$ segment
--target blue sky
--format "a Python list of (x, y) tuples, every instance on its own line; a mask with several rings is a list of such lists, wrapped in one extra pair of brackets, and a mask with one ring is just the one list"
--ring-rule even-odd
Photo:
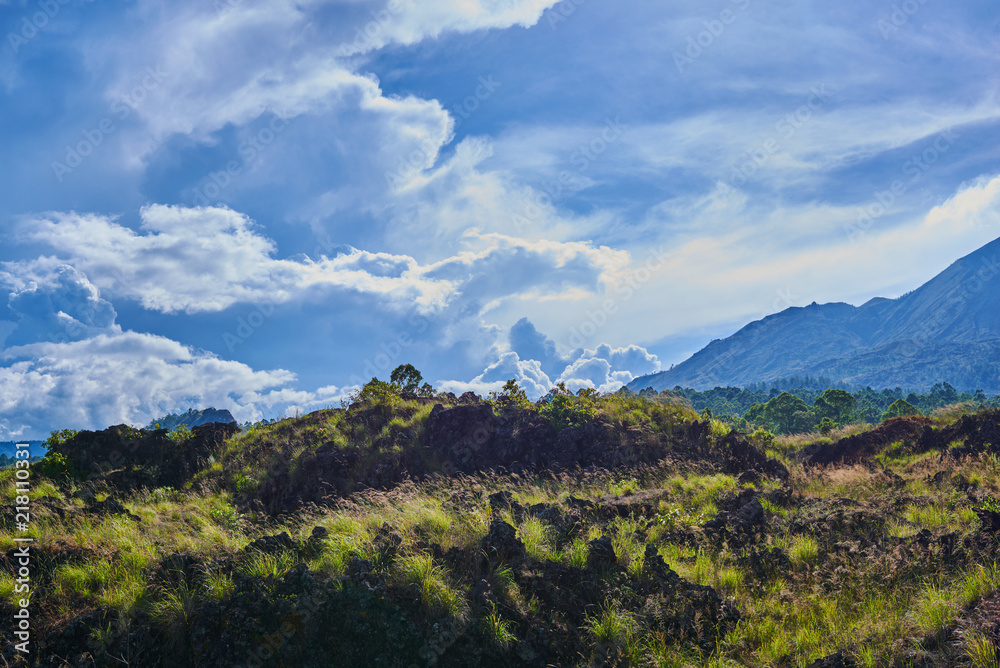
[(9, 0), (0, 3), (0, 142), (5, 152), (0, 171), (0, 369), (0, 439), (44, 437), (53, 429), (144, 423), (168, 411), (214, 404), (247, 421), (336, 405), (360, 383), (409, 361), (439, 389), (488, 391), (512, 376), (537, 395), (559, 381), (606, 390), (683, 360), (706, 343), (766, 314), (816, 301), (861, 303), (874, 296), (897, 297), (1000, 234), (1000, 15), (985, 1), (842, 2), (519, 0), (163, 1)]

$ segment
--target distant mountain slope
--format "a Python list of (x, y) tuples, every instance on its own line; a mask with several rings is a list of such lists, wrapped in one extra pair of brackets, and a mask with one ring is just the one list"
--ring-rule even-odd
[(150, 429), (159, 428), (171, 431), (182, 425), (192, 429), (197, 426), (216, 422), (223, 423), (236, 423), (236, 421), (228, 410), (219, 410), (212, 407), (197, 411), (190, 409), (184, 414), (171, 414), (153, 421), (145, 428)]
[(769, 382), (797, 375), (825, 376), (839, 382), (880, 387), (900, 386), (910, 389), (925, 389), (942, 380), (962, 389), (1000, 392), (1000, 238), (957, 261), (918, 289), (897, 299), (875, 298), (859, 307), (841, 303), (794, 307), (751, 323), (726, 339), (714, 341), (680, 365), (669, 370), (635, 379), (627, 385), (631, 389), (671, 389), (678, 385), (701, 390), (717, 386), (740, 386), (756, 382)]
[(40, 440), (24, 440), (20, 441), (0, 441), (0, 455), (4, 455), (11, 458), (15, 457), (17, 443), (27, 443), (30, 445), (29, 450), (31, 457), (44, 456), (47, 451), (44, 445), (45, 442)]

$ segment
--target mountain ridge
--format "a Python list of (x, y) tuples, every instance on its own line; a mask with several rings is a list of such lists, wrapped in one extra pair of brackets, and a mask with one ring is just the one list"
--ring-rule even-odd
[(903, 386), (922, 390), (944, 380), (961, 389), (1000, 392), (1000, 281), (994, 279), (1000, 274), (1000, 237), (956, 261), (918, 288), (895, 299), (876, 297), (859, 306), (838, 302), (792, 307), (745, 325), (728, 338), (715, 340), (683, 362), (665, 371), (637, 378), (627, 385), (630, 390), (669, 390), (678, 385), (700, 390), (712, 387), (774, 381), (796, 375), (827, 376), (837, 382), (887, 387)]

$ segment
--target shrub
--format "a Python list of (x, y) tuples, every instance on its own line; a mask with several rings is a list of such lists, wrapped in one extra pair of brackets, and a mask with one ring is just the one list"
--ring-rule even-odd
[(49, 450), (56, 448), (75, 437), (79, 432), (76, 430), (64, 429), (51, 432), (50, 437), (46, 440), (45, 445)]
[(32, 471), (38, 474), (54, 480), (65, 478), (73, 478), (78, 476), (78, 472), (62, 453), (49, 451), (43, 459), (32, 464)]
[(595, 401), (597, 394), (595, 390), (587, 388), (581, 389), (575, 397), (566, 387), (564, 383), (560, 383), (544, 397), (538, 412), (558, 431), (569, 427), (585, 425), (592, 421), (595, 413)]
[(514, 412), (518, 410), (526, 410), (530, 409), (532, 405), (525, 392), (514, 379), (509, 379), (504, 385), (500, 392), (493, 392), (489, 394), (488, 400), (495, 412), (502, 414)]
[(168, 438), (175, 443), (180, 444), (184, 444), (193, 438), (194, 434), (187, 425), (181, 424), (176, 427), (168, 434)]

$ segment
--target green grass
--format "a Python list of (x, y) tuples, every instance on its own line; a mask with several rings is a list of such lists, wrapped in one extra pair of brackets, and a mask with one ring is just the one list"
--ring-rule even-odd
[(416, 592), (425, 610), (431, 614), (448, 615), (455, 618), (464, 619), (467, 613), (468, 606), (462, 594), (448, 582), (446, 568), (435, 565), (431, 556), (426, 554), (415, 554), (400, 558), (395, 565), (395, 580), (399, 585)]
[[(583, 665), (654, 666), (802, 666), (841, 649), (862, 666), (905, 665), (907, 651), (930, 634), (952, 627), (958, 613), (1000, 588), (997, 563), (968, 548), (946, 560), (910, 537), (925, 528), (935, 537), (955, 531), (961, 540), (977, 530), (979, 521), (958, 482), (961, 475), (985, 494), (1000, 497), (1000, 458), (983, 455), (943, 464), (938, 453), (907, 454), (901, 442), (882, 457), (899, 479), (866, 465), (805, 469), (791, 454), (807, 437), (773, 439), (757, 433), (774, 450), (789, 453), (791, 499), (780, 504), (761, 498), (769, 522), (760, 547), (783, 548), (793, 565), (769, 570), (738, 541), (722, 542), (698, 528), (716, 514), (724, 496), (739, 490), (734, 476), (701, 464), (663, 462), (626, 469), (436, 477), (349, 495), (334, 505), (275, 520), (247, 508), (247, 496), (280, 472), (308, 478), (310, 453), (324, 443), (361, 450), (363, 462), (418, 444), (432, 404), (401, 400), (387, 416), (325, 411), (298, 420), (251, 428), (227, 442), (222, 459), (206, 466), (191, 489), (156, 488), (115, 497), (142, 520), (88, 513), (83, 501), (54, 486), (37, 486), (66, 510), (63, 518), (41, 506), (32, 528), (45, 555), (41, 608), (66, 621), (86, 610), (113, 609), (124, 624), (151, 618), (168, 654), (181, 652), (198, 609), (208, 600), (230, 605), (245, 594), (244, 576), (258, 580), (271, 597), (284, 592), (275, 585), (294, 565), (307, 560), (318, 592), (350, 589), (346, 574), (352, 558), (369, 559), (386, 586), (374, 595), (382, 606), (398, 606), (419, 631), (442, 620), (499, 654), (521, 650), (519, 638), (532, 638), (537, 625), (555, 625), (579, 641), (576, 661)], [(588, 571), (571, 575), (627, 594), (647, 577), (645, 544), (653, 544), (671, 568), (688, 581), (711, 587), (743, 616), (706, 650), (649, 626), (643, 604), (626, 610), (629, 594), (577, 611), (576, 629), (564, 611), (547, 609), (536, 579), (555, 563)], [(692, 417), (688, 408), (627, 398), (596, 398), (590, 414), (570, 417), (623, 427), (622, 447), (674, 438), (673, 427)], [(495, 516), (513, 523), (529, 557), (523, 568), (482, 564), (480, 544)], [(304, 542), (317, 524), (329, 532), (321, 546), (273, 554), (243, 551), (254, 538), (284, 531)], [(521, 505), (554, 504), (568, 521), (555, 524), (507, 511), (494, 513), (485, 499), (495, 491), (510, 491)], [(204, 568), (191, 580), (166, 585), (155, 576), (168, 556), (178, 552), (197, 555)], [(974, 666), (996, 661), (988, 639), (971, 634), (951, 637), (948, 643)], [(588, 570), (588, 540), (610, 535), (619, 568)], [(609, 496), (647, 492), (657, 510), (621, 517)], [(862, 513), (879, 520), (868, 536), (838, 523)], [(111, 626), (92, 629), (97, 647), (112, 647), (117, 630)], [(598, 503), (592, 511), (570, 511), (570, 495)], [(0, 600), (13, 598), (14, 579), (0, 574)], [(489, 604), (472, 593), (483, 578), (490, 584)], [(759, 490), (778, 490), (787, 483), (766, 478), (754, 486)], [(387, 532), (400, 536), (398, 550), (384, 552)], [(10, 495), (10, 477), (0, 472), (0, 496)], [(439, 550), (460, 550), (460, 558), (434, 559)], [(726, 432), (714, 424), (707, 448)], [(1, 533), (0, 548), (14, 548), (10, 535)], [(942, 469), (950, 471), (943, 481), (931, 482)]]
[(485, 615), (483, 619), (483, 626), (485, 634), (491, 643), (505, 650), (509, 649), (513, 644), (517, 642), (517, 638), (512, 629), (514, 623), (508, 620), (504, 620), (497, 610), (496, 606), (492, 606), (490, 612)]
[(810, 567), (816, 564), (819, 556), (819, 546), (817, 542), (813, 537), (806, 535), (801, 535), (794, 538), (789, 549), (789, 556), (794, 564), (806, 567)]
[(1000, 668), (1000, 651), (997, 644), (982, 634), (973, 632), (965, 635), (964, 642), (966, 655), (974, 668)]

